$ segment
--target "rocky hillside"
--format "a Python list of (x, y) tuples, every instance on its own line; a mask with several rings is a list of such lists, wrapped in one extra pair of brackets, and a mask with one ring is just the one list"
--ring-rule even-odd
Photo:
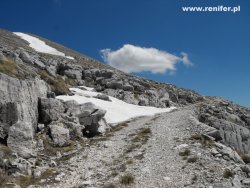
[[(250, 160), (250, 110), (234, 103), (221, 98), (202, 96), (193, 91), (177, 87), (171, 84), (160, 83), (124, 73), (98, 61), (41, 37), (32, 34), (28, 35), (36, 38), (63, 55), (55, 55), (48, 53), (43, 53), (31, 47), (29, 42), (16, 34), (5, 30), (0, 30), (0, 183), (0, 187), (85, 187), (119, 187), (123, 186), (148, 187), (206, 187), (210, 186), (219, 187), (250, 187), (250, 168), (248, 164)], [(83, 85), (85, 89), (94, 88), (95, 93), (100, 93), (93, 97), (105, 102), (110, 101), (114, 97), (127, 103), (142, 107), (147, 111), (146, 106), (162, 108), (176, 107), (177, 112), (163, 114), (140, 120), (137, 128), (137, 119), (131, 119), (127, 122), (111, 124), (106, 120), (107, 111), (92, 103), (80, 103), (75, 100), (58, 100), (65, 96), (92, 98), (92, 94), (88, 96), (82, 96), (70, 88), (84, 89)], [(157, 163), (162, 162), (165, 166), (171, 163), (170, 174)], [(198, 175), (195, 164), (202, 166), (203, 175)], [(152, 181), (148, 182), (147, 174), (151, 176), (153, 172)], [(155, 153), (159, 153), (159, 162), (154, 157)], [(86, 171), (85, 175), (80, 175), (81, 168)], [(176, 183), (184, 176), (186, 181)], [(163, 157), (171, 152), (171, 157)], [(166, 144), (166, 150), (160, 147)], [(193, 173), (193, 177), (188, 177), (189, 173)], [(103, 153), (98, 153), (100, 146)], [(130, 166), (135, 162), (134, 169)], [(106, 163), (99, 162), (106, 159)], [(67, 166), (72, 163), (69, 170)], [(144, 169), (148, 165), (149, 169)]]

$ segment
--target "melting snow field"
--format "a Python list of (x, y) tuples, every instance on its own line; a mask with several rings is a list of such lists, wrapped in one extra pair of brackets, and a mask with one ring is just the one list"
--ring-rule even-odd
[(65, 57), (69, 59), (73, 59), (72, 60), (75, 58), (69, 56), (65, 56), (65, 54), (61, 52), (50, 46), (49, 46), (43, 41), (35, 37), (31, 36), (30, 35), (19, 32), (14, 32), (14, 34), (15, 34), (28, 42), (30, 47), (36, 50), (37, 52), (46, 53), (59, 56)]
[(64, 101), (74, 100), (78, 103), (81, 104), (89, 102), (91, 102), (97, 106), (107, 111), (106, 115), (105, 113), (105, 118), (107, 122), (112, 124), (122, 122), (138, 116), (150, 116), (158, 113), (169, 112), (174, 109), (175, 109), (175, 107), (165, 108), (160, 108), (144, 106), (141, 106), (130, 104), (116, 98), (108, 96), (111, 101), (106, 101), (99, 99), (93, 97), (96, 96), (102, 93), (91, 91), (92, 89), (91, 88), (83, 87), (87, 90), (83, 90), (78, 88), (70, 88), (70, 90), (76, 95), (72, 96), (67, 96), (65, 95), (57, 96), (57, 99), (60, 99)]

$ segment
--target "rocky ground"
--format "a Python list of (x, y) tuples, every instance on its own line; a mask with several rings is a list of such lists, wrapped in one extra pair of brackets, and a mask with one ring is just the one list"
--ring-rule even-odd
[[(125, 187), (153, 188), (158, 187), (238, 187), (250, 187), (250, 110), (223, 98), (202, 96), (194, 91), (177, 87), (171, 84), (160, 83), (124, 73), (79, 53), (43, 38), (39, 37), (48, 44), (75, 59), (70, 59), (49, 54), (40, 53), (31, 48), (26, 41), (8, 31), (0, 29), (0, 187), (13, 187), (17, 188), (34, 187), (102, 187), (106, 188)], [(101, 93), (98, 99), (107, 100), (112, 96), (128, 103), (140, 106), (149, 106), (165, 108), (173, 106), (178, 107), (174, 111), (150, 117), (141, 117), (114, 126), (109, 125), (104, 119), (106, 111), (91, 103), (79, 104), (73, 101), (63, 102), (57, 99), (57, 95), (76, 95), (68, 89), (69, 87), (89, 86)]]
[(151, 117), (143, 117), (132, 120), (126, 123), (121, 124), (104, 137), (97, 137), (92, 139), (88, 142), (85, 141), (80, 150), (68, 160), (63, 162), (53, 168), (55, 175), (40, 180), (39, 185), (30, 187), (73, 187), (111, 187), (135, 187), (142, 188), (165, 187), (216, 187), (220, 188), (235, 187), (248, 187), (249, 179), (247, 179), (246, 168), (240, 158), (234, 158), (233, 151), (225, 146), (215, 142), (212, 138), (208, 138), (202, 137), (203, 133), (210, 130), (211, 128), (197, 121), (195, 112), (189, 108), (175, 110), (169, 113), (161, 114)]

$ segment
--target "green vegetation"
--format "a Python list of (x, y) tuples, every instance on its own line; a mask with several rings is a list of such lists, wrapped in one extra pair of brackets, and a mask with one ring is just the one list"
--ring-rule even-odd
[(228, 179), (229, 178), (233, 177), (234, 175), (234, 174), (231, 170), (227, 169), (226, 169), (223, 174), (223, 177)]
[(190, 156), (187, 160), (188, 163), (194, 163), (199, 159), (195, 156), (191, 157)]
[(126, 185), (130, 185), (134, 183), (135, 181), (135, 179), (133, 175), (131, 174), (126, 174), (122, 176), (121, 175), (120, 182), (121, 184)]
[(112, 178), (113, 177), (116, 177), (118, 174), (119, 173), (115, 170), (114, 169), (111, 173)]
[(181, 156), (189, 156), (191, 152), (189, 149), (185, 149), (184, 151), (180, 151), (179, 154)]
[(103, 188), (116, 188), (116, 185), (112, 183), (111, 183), (104, 185)]
[(131, 159), (127, 161), (126, 164), (130, 165), (134, 163), (135, 162)]

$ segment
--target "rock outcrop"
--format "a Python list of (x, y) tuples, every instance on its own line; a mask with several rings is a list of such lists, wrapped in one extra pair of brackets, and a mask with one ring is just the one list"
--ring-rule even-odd
[(35, 151), (34, 132), (33, 125), (29, 122), (18, 122), (16, 123), (10, 127), (8, 134), (8, 138), (7, 143), (8, 146), (12, 151), (25, 158), (28, 158), (36, 155)]
[(38, 97), (46, 97), (49, 88), (45, 82), (37, 78), (31, 79), (21, 80), (7, 76), (7, 75), (0, 73), (0, 131), (0, 138), (6, 142), (10, 147), (13, 151), (25, 157), (30, 156), (33, 152), (34, 145), (32, 141), (35, 132), (37, 128), (38, 120)]

